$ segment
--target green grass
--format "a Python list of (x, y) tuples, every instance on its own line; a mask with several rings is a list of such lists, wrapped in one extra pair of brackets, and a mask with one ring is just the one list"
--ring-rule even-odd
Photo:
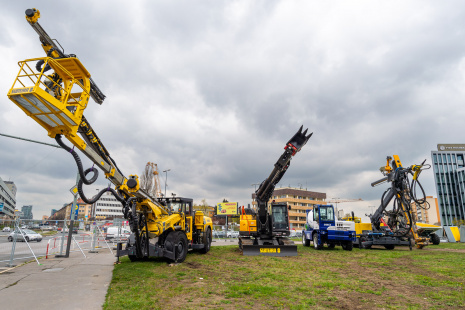
[(436, 309), (465, 308), (465, 244), (442, 244), (421, 250), (396, 249), (392, 251), (382, 249), (343, 251), (339, 246), (332, 250), (324, 249), (320, 251), (298, 245), (298, 257), (252, 257), (242, 256), (235, 245), (212, 248), (208, 254), (190, 253), (183, 264), (169, 265), (162, 259), (152, 259), (148, 261), (132, 263), (124, 257), (121, 264), (116, 265), (103, 309), (290, 309)]

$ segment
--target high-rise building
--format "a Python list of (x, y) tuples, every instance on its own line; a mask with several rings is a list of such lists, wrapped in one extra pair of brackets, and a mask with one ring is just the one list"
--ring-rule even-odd
[(432, 161), (437, 194), (440, 222), (442, 226), (453, 226), (457, 225), (457, 221), (461, 221), (465, 220), (465, 165), (464, 161), (465, 153), (465, 144), (438, 144), (438, 151), (432, 151)]
[[(326, 197), (326, 193), (322, 193), (310, 191), (300, 188), (284, 187), (282, 188), (274, 189), (270, 202), (274, 200), (276, 202), (286, 202), (289, 208), (289, 220), (291, 229), (302, 229), (306, 222), (306, 218), (307, 210), (312, 210), (315, 204), (325, 204)], [(252, 194), (253, 201), (252, 203), (253, 207), (256, 207), (255, 194)]]
[[(15, 200), (16, 187), (13, 182), (8, 182), (10, 181), (4, 182), (0, 177), (0, 203), (3, 207), (1, 211), (0, 212), (0, 216), (6, 216), (12, 218), (14, 217), (14, 213), (16, 206), (16, 198)], [(10, 188), (10, 187), (14, 189), (15, 193), (14, 194)]]
[(27, 205), (22, 207), (21, 211), (23, 214), (23, 216), (21, 216), (21, 219), (33, 219), (32, 207), (34, 207), (31, 205)]

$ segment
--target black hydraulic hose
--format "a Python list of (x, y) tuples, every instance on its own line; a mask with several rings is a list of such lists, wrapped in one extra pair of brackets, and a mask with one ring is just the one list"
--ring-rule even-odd
[[(43, 71), (42, 70), (42, 65), (46, 62), (43, 60), (39, 60), (36, 64), (36, 70), (39, 72)], [(51, 66), (47, 63), (44, 70), (44, 73), (50, 70), (51, 68)], [(47, 53), (47, 55), (49, 58), (54, 50), (55, 52), (55, 48), (51, 48)]]
[[(43, 60), (39, 60), (36, 64), (36, 70), (39, 72), (43, 71), (42, 70), (42, 65), (46, 62)], [(51, 68), (49, 64), (47, 63), (46, 67), (45, 65), (44, 73), (50, 70)]]
[[(426, 194), (421, 184), (418, 180), (413, 180), (413, 181), (410, 187), (410, 190), (412, 198), (416, 203), (420, 205), (425, 203), (426, 201)], [(417, 198), (417, 183), (419, 188), (420, 186), (421, 192), (423, 197), (420, 199)], [(426, 209), (429, 209), (429, 205), (428, 208)]]
[[(105, 192), (111, 192), (114, 197), (125, 206), (126, 202), (124, 198), (119, 195), (118, 192), (111, 188), (110, 187), (103, 189), (97, 193), (98, 194), (92, 198), (94, 199), (90, 199), (86, 197), (83, 191), (82, 186), (83, 183), (82, 180), (79, 180), (77, 188), (78, 188), (78, 192), (82, 200), (88, 204), (92, 204), (96, 202)], [(90, 172), (90, 168), (85, 171), (85, 173), (86, 173)]]
[(83, 171), (82, 162), (79, 157), (77, 153), (72, 149), (65, 145), (61, 139), (61, 135), (57, 134), (55, 138), (55, 139), (59, 145), (67, 151), (71, 153), (76, 162), (81, 180), (84, 184), (89, 185), (93, 183), (97, 180), (98, 176), (98, 170), (96, 169), (90, 168), (85, 171), (93, 171), (94, 173), (93, 177), (89, 180), (85, 177), (86, 173)]
[[(89, 168), (83, 172), (82, 162), (80, 159), (78, 154), (72, 149), (65, 145), (61, 139), (61, 135), (56, 135), (55, 139), (60, 146), (66, 150), (71, 153), (76, 162), (78, 169), (80, 177), (78, 184), (78, 191), (82, 200), (88, 204), (92, 204), (96, 202), (105, 192), (110, 191), (116, 199), (124, 205), (126, 204), (126, 200), (121, 196), (113, 189), (109, 187), (100, 191), (93, 199), (88, 199), (85, 195), (82, 189), (82, 184), (88, 185), (92, 184), (97, 180), (98, 176), (98, 170), (95, 168)], [(91, 172), (95, 173), (89, 181), (86, 177), (86, 175)]]

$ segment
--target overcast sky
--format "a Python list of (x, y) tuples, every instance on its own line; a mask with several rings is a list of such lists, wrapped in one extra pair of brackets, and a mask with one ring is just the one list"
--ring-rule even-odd
[[(379, 167), (384, 165), (386, 156), (397, 154), (405, 166), (431, 161), (431, 151), (436, 149), (438, 143), (463, 143), (465, 84), (465, 4), (461, 1), (212, 1), (49, 1), (41, 3), (39, 22), (52, 38), (57, 38), (66, 51), (77, 55), (107, 98), (101, 106), (91, 101), (84, 114), (125, 175), (140, 174), (148, 161), (157, 163), (160, 171), (168, 169), (167, 193), (192, 198), (198, 203), (204, 198), (211, 206), (225, 199), (244, 205), (250, 203), (254, 186), (269, 175), (285, 144), (301, 125), (315, 133), (305, 147), (295, 157), (279, 186), (301, 187), (327, 194), (328, 198), (362, 198), (364, 202), (339, 204), (340, 208), (362, 215), (370, 211), (369, 206), (377, 206), (386, 185), (373, 188), (369, 184), (382, 177)], [(69, 190), (75, 183), (76, 167), (73, 158), (63, 150), (7, 138), (0, 136), (0, 178), (15, 182), (17, 189), (17, 207), (32, 204), (35, 219), (50, 214), (50, 210), (73, 200)], [(37, 35), (24, 18), (25, 9), (38, 5), (36, 1), (3, 1), (0, 13), (0, 94), (0, 133), (53, 143), (44, 130), (8, 99), (7, 94), (18, 72), (17, 61), (45, 56)], [(420, 178), (428, 195), (437, 197), (432, 173), (429, 169)], [(85, 189), (89, 197), (108, 184), (102, 173), (98, 181)]]

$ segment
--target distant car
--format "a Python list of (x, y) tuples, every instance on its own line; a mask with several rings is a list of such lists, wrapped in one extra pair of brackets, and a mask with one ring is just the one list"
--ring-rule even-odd
[(302, 231), (291, 230), (290, 233), (289, 237), (291, 238), (300, 237), (298, 238), (302, 237)]
[(226, 236), (225, 232), (220, 230), (214, 230), (212, 233), (213, 238), (225, 238)]
[(54, 229), (50, 226), (42, 226), (41, 229), (43, 231), (50, 231)]
[(106, 239), (118, 238), (125, 239), (129, 238), (130, 234), (131, 236), (131, 231), (128, 230), (124, 228), (116, 227), (108, 227), (107, 230), (106, 235)]
[[(78, 233), (78, 229), (77, 228), (73, 228), (72, 232), (73, 234), (77, 234)], [(62, 232), (66, 233), (70, 230), (67, 228), (63, 229), (62, 228)]]
[(226, 237), (229, 238), (238, 238), (239, 236), (239, 232), (237, 231), (229, 231), (226, 233)]
[(22, 233), (18, 232), (11, 232), (13, 233), (9, 234), (8, 239), (9, 242), (12, 242), (15, 237), (17, 241), (35, 241), (40, 242), (42, 239), (42, 235), (39, 234), (34, 231), (28, 229), (24, 229), (23, 228)]
[(5, 232), (10, 232), (11, 230), (11, 228), (9, 227), (4, 227), (2, 231)]

